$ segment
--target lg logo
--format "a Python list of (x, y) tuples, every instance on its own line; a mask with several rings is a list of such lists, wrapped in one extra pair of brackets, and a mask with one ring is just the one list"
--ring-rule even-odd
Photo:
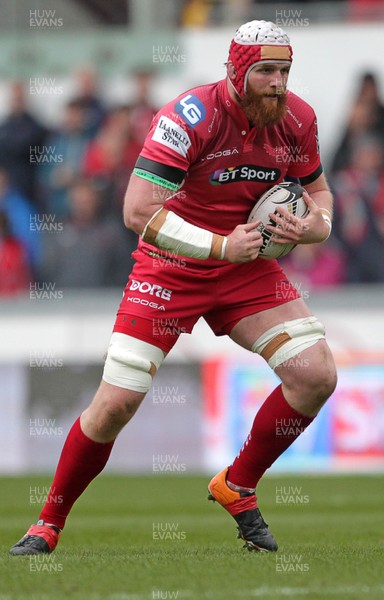
[(204, 105), (195, 95), (189, 94), (183, 98), (175, 104), (175, 111), (193, 128), (199, 123), (205, 119), (206, 115), (206, 110)]

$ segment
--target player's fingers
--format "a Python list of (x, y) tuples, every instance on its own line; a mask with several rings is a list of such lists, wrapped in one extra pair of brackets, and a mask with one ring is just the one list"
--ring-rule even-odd
[[(283, 227), (277, 227), (269, 226), (268, 231), (273, 234), (273, 236), (278, 236), (279, 242), (282, 240), (288, 240), (289, 242), (298, 241), (302, 232), (302, 228), (299, 228), (296, 226), (284, 224), (286, 225)], [(276, 238), (274, 237), (273, 240)]]
[(293, 222), (288, 222), (284, 219), (279, 219), (281, 220), (276, 220), (276, 225), (268, 225), (264, 228), (272, 233), (279, 235), (295, 235), (299, 234), (303, 231), (303, 227), (301, 225), (299, 221)]
[(261, 235), (259, 233), (258, 237), (250, 239), (250, 244), (247, 246), (252, 249), (258, 248), (262, 245), (263, 241), (263, 239)]
[(315, 210), (319, 208), (318, 207), (314, 200), (311, 197), (305, 190), (303, 193), (303, 198), (308, 207), (310, 211), (317, 211)]
[(238, 226), (242, 229), (247, 233), (257, 229), (257, 228), (262, 222), (261, 220), (257, 220), (257, 221)]
[(289, 219), (295, 215), (291, 215), (293, 214), (289, 212), (283, 207), (281, 206), (277, 208), (276, 209), (274, 213), (269, 213), (269, 216), (273, 218), (275, 216), (280, 216), (284, 218)]
[(277, 213), (279, 218), (280, 217), (285, 221), (291, 223), (296, 223), (300, 221), (300, 219), (296, 216), (290, 213), (286, 210), (282, 208), (280, 209), (279, 209)]
[(259, 254), (259, 248), (256, 249), (249, 253), (248, 258), (248, 260), (252, 260), (256, 259)]
[[(286, 211), (281, 210), (281, 212), (279, 209), (279, 212), (271, 213), (269, 216), (272, 221), (279, 224), (283, 226), (284, 223), (291, 224), (296, 224), (299, 220), (298, 218), (293, 215), (292, 215)], [(268, 228), (268, 225), (265, 226)]]
[(249, 231), (251, 232), (247, 233), (246, 240), (247, 244), (252, 243), (261, 239), (262, 238), (261, 233), (257, 230), (253, 231)]
[(290, 244), (295, 243), (298, 241), (294, 238), (291, 238), (287, 236), (281, 237), (282, 236), (276, 237), (272, 236), (270, 239), (270, 241), (278, 244)]

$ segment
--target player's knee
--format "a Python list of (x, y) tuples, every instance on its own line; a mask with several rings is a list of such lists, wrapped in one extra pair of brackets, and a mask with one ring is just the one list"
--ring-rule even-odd
[(325, 401), (331, 396), (335, 389), (337, 384), (337, 373), (335, 364), (329, 352), (329, 355), (326, 360), (319, 363), (319, 372), (317, 378), (317, 386), (319, 395), (323, 398), (323, 401)]
[(307, 371), (305, 369), (301, 370), (297, 377), (297, 387), (301, 389), (302, 396), (307, 398), (312, 403), (320, 406), (325, 403), (335, 390), (337, 382), (337, 374), (333, 359), (331, 355), (326, 358), (321, 353), (317, 359), (313, 359), (311, 364)]
[(112, 386), (102, 382), (91, 404), (82, 414), (82, 425), (84, 433), (96, 441), (104, 442), (115, 438), (119, 432), (133, 416), (144, 398), (144, 394), (133, 391)]
[(110, 399), (101, 406), (101, 420), (105, 426), (124, 426), (133, 417), (139, 406), (142, 398), (138, 398), (136, 393), (132, 393), (132, 395), (127, 394), (125, 398), (115, 399)]
[(153, 377), (164, 359), (164, 354), (162, 350), (153, 345), (128, 335), (114, 332), (112, 335), (105, 363), (103, 375), (103, 380), (112, 385), (136, 392), (145, 394), (151, 386)]

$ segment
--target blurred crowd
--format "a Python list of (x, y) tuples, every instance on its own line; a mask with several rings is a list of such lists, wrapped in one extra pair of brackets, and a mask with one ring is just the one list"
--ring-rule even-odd
[(50, 129), (42, 125), (30, 109), (28, 87), (21, 81), (10, 83), (8, 112), (0, 124), (0, 294), (4, 296), (28, 289), (30, 282), (54, 282), (59, 289), (71, 287), (124, 286), (132, 266), (131, 253), (137, 245), (137, 236), (123, 227), (122, 216), (123, 200), (128, 181), (153, 117), (159, 107), (152, 106), (149, 99), (152, 74), (144, 71), (136, 72), (133, 77), (134, 95), (130, 104), (107, 107), (102, 100), (94, 72), (88, 68), (77, 73), (76, 93), (64, 104), (57, 128)]
[[(136, 72), (134, 80), (134, 98), (129, 104), (107, 107), (102, 100), (94, 73), (84, 70), (78, 82), (77, 92), (65, 104), (56, 129), (49, 129), (41, 124), (29, 108), (29, 95), (23, 82), (13, 82), (10, 87), (8, 112), (0, 123), (0, 295), (7, 296), (28, 290), (31, 282), (54, 282), (58, 289), (68, 288), (124, 286), (132, 266), (131, 253), (137, 245), (137, 236), (123, 227), (122, 208), (126, 186), (154, 114), (158, 108), (149, 101), (152, 73)], [(328, 174), (335, 199), (334, 229), (329, 240), (323, 244), (298, 246), (282, 263), (289, 277), (303, 290), (323, 288), (348, 283), (384, 283), (384, 122), (384, 106), (380, 97), (378, 81), (374, 73), (363, 73)]]
[[(304, 18), (311, 14), (311, 19), (316, 20), (322, 16), (332, 21), (332, 15), (349, 22), (375, 22), (384, 19), (384, 5), (383, 0), (278, 0), (184, 0), (181, 6), (179, 14), (179, 26), (186, 28), (196, 28), (221, 26), (229, 23), (250, 20), (255, 13), (255, 9), (263, 12), (271, 10), (267, 19), (275, 20), (276, 10), (286, 21)], [(316, 5), (318, 10), (309, 12), (305, 9), (310, 9), (311, 5)], [(326, 7), (321, 9), (324, 2)]]
[(332, 235), (327, 242), (319, 245), (299, 246), (282, 262), (287, 274), (306, 288), (351, 283), (384, 283), (384, 191), (384, 105), (380, 96), (378, 79), (374, 73), (366, 72), (360, 76), (355, 96), (347, 114), (347, 119), (327, 175), (334, 197), (334, 218)]

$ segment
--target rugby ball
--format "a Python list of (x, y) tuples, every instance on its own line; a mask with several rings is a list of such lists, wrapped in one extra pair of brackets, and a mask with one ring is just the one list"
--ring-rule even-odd
[(268, 214), (277, 212), (279, 207), (283, 207), (289, 212), (299, 218), (305, 217), (309, 212), (308, 207), (304, 200), (302, 195), (305, 190), (299, 184), (291, 182), (281, 182), (268, 190), (261, 196), (253, 208), (250, 214), (247, 222), (249, 223), (261, 220), (262, 222), (258, 228), (263, 238), (263, 243), (259, 253), (260, 257), (266, 259), (276, 259), (285, 256), (292, 251), (296, 244), (280, 244), (271, 241), (270, 237), (276, 237), (264, 227), (268, 225), (275, 225)]

